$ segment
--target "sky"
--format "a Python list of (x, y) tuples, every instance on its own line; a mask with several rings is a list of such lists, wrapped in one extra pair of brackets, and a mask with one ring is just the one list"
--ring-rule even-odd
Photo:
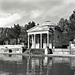
[(0, 27), (10, 27), (17, 23), (19, 23), (21, 26), (24, 25), (29, 22), (34, 21), (37, 25), (38, 23), (41, 24), (45, 21), (51, 21), (53, 23), (57, 24), (61, 18), (69, 19), (69, 17), (70, 17), (72, 13), (75, 8), (75, 0), (0, 0)]

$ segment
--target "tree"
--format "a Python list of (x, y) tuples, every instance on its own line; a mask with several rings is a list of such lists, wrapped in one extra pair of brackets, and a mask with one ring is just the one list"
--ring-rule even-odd
[(70, 28), (73, 30), (75, 30), (75, 11), (73, 11), (72, 15), (70, 17)]
[(70, 17), (70, 27), (73, 33), (75, 39), (75, 9)]
[(35, 22), (31, 21), (33, 22), (28, 22), (27, 27), (27, 29), (29, 29), (35, 26)]
[(21, 30), (21, 28), (18, 23), (16, 26), (14, 23), (14, 28), (13, 28), (15, 35), (16, 40), (16, 44), (17, 44), (19, 37)]
[(61, 31), (64, 31), (64, 18), (61, 18), (58, 24), (58, 27), (60, 27)]
[(62, 32), (67, 32), (65, 33), (70, 34), (72, 31), (70, 27), (70, 25), (69, 20), (65, 19), (64, 22), (64, 31)]
[[(71, 31), (69, 20), (62, 18), (61, 18), (58, 24), (59, 25), (55, 27), (57, 30), (61, 32), (61, 36), (63, 37), (62, 41), (62, 45), (66, 45), (67, 46), (69, 42), (69, 40), (73, 38), (74, 37), (69, 36), (72, 34), (72, 29)], [(60, 36), (59, 35), (59, 37), (60, 37)]]
[(35, 22), (33, 21), (32, 20), (31, 26), (34, 27), (35, 26)]
[[(69, 20), (62, 18), (61, 18), (58, 24), (58, 30), (59, 28), (62, 32), (63, 33), (70, 34), (72, 31), (70, 27), (70, 25)], [(56, 28), (57, 28), (57, 27), (56, 26)]]
[(20, 42), (22, 42), (23, 44), (23, 41), (26, 45), (27, 41), (27, 30), (26, 32), (27, 29), (25, 24), (25, 27), (22, 27), (21, 25), (21, 32), (19, 36), (20, 36)]
[(8, 32), (9, 37), (8, 35), (8, 37), (11, 39), (15, 38), (15, 35), (14, 28), (11, 27)]
[(72, 22), (75, 22), (75, 9), (70, 17), (70, 21)]
[(26, 23), (24, 27), (25, 29), (26, 31), (28, 29), (28, 25)]

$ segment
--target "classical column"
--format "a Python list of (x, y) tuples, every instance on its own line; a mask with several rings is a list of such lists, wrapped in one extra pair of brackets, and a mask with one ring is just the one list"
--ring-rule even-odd
[(49, 33), (47, 33), (47, 46), (49, 46)]
[(53, 49), (55, 52), (55, 29), (53, 29)]
[(35, 33), (34, 36), (34, 48), (36, 48), (36, 37), (35, 39), (36, 35)]
[(29, 33), (28, 35), (28, 49), (29, 47)]
[(34, 39), (32, 34), (32, 49), (34, 46)]
[(42, 34), (40, 34), (40, 48), (42, 48)]

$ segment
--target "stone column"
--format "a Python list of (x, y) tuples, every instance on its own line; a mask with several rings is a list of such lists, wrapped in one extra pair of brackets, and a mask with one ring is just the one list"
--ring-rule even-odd
[(47, 46), (49, 46), (49, 33), (47, 33)]
[(42, 34), (40, 34), (40, 48), (42, 48)]
[(55, 51), (55, 29), (53, 29), (53, 51)]
[(34, 48), (34, 42), (33, 33), (32, 36), (32, 48)]
[(29, 33), (28, 35), (28, 49), (29, 47)]
[(36, 48), (36, 37), (35, 39), (36, 35), (35, 33), (34, 36), (34, 48)]

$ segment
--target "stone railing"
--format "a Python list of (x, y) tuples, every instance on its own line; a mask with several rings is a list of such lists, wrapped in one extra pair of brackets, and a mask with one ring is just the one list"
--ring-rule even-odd
[(0, 45), (0, 53), (9, 53), (10, 48), (12, 52), (13, 53), (22, 53), (22, 49), (23, 45)]
[(70, 49), (64, 49), (60, 48), (62, 49), (56, 48), (58, 49), (53, 50), (53, 54), (70, 54), (71, 53)]

